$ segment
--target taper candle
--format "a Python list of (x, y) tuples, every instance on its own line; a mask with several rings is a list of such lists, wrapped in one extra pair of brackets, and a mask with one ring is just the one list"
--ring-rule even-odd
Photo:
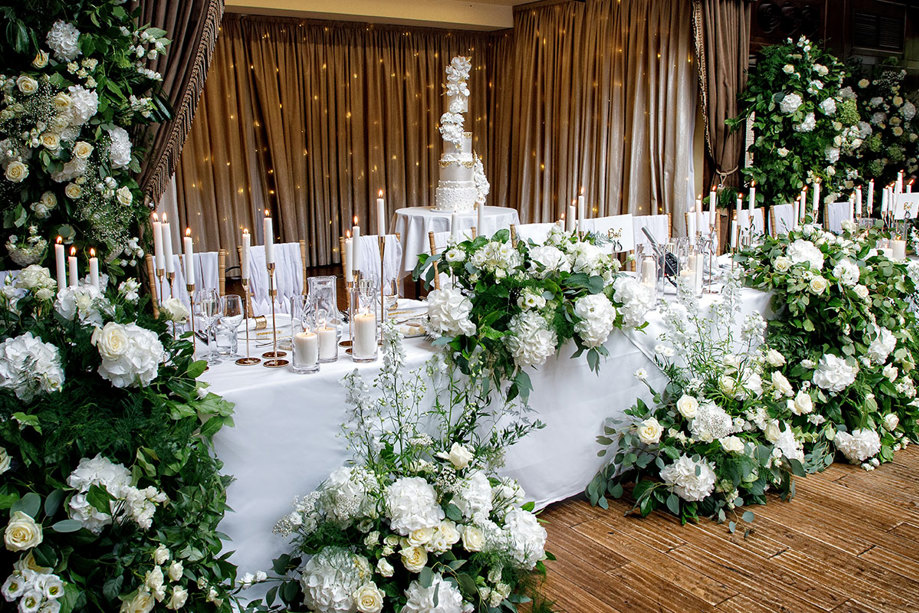
[(708, 222), (710, 227), (713, 228), (716, 224), (716, 209), (717, 193), (714, 187), (710, 190), (709, 199), (710, 197), (709, 214), (709, 218)]
[(460, 231), (457, 212), (453, 212), (451, 215), (451, 237), (453, 241), (458, 242), (460, 241)]
[(378, 197), (376, 201), (377, 223), (377, 233), (379, 237), (384, 237), (386, 234), (385, 209), (385, 202), (382, 196), (384, 191), (380, 190), (378, 193)]
[(756, 205), (756, 185), (754, 180), (750, 187), (748, 197), (748, 209), (751, 214), (751, 221), (752, 219), (752, 214)]
[(90, 251), (89, 265), (90, 283), (93, 286), (97, 289), (99, 289), (99, 276), (98, 259), (96, 256), (95, 249), (91, 248)]
[(78, 287), (79, 283), (78, 269), (76, 253), (76, 248), (71, 246), (70, 255), (68, 258), (69, 278), (69, 287)]
[(349, 237), (344, 240), (345, 247), (344, 262), (345, 281), (348, 283), (353, 283), (353, 256), (354, 254), (353, 239)]
[(352, 230), (352, 245), (353, 249), (352, 260), (353, 271), (358, 272), (360, 269), (360, 258), (361, 254), (360, 241), (361, 232), (360, 227), (358, 224), (358, 217), (354, 215)]
[(871, 179), (868, 184), (867, 205), (867, 213), (869, 218), (873, 212), (874, 190), (874, 179)]
[(152, 213), (152, 230), (154, 242), (154, 251), (155, 267), (157, 271), (162, 271), (165, 267), (165, 260), (163, 250), (163, 240), (161, 226), (157, 213)]
[(580, 192), (577, 199), (577, 220), (578, 228), (581, 228), (586, 217), (586, 200), (584, 194), (584, 190), (583, 185), (580, 189)]
[(161, 226), (162, 240), (165, 266), (165, 270), (168, 276), (175, 273), (175, 265), (171, 227), (167, 220), (166, 214), (164, 212)]
[(240, 252), (241, 279), (248, 280), (250, 277), (250, 263), (249, 254), (251, 243), (251, 236), (247, 228), (244, 228), (242, 235), (242, 240)]
[(61, 236), (58, 236), (56, 241), (55, 248), (56, 270), (58, 289), (59, 292), (63, 290), (67, 285), (66, 274), (66, 257), (64, 245), (62, 243), (63, 240)]
[(266, 264), (274, 264), (275, 260), (273, 248), (274, 244), (273, 221), (268, 210), (266, 210), (264, 219), (263, 232)]
[(195, 285), (195, 275), (193, 241), (191, 235), (191, 229), (187, 227), (184, 239), (184, 272), (186, 285)]

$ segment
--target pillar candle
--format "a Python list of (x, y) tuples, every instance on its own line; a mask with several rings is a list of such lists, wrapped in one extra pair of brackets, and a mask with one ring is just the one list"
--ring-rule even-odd
[(354, 329), (354, 337), (352, 340), (352, 356), (358, 359), (364, 359), (373, 357), (375, 355), (377, 346), (376, 333), (377, 329), (375, 313), (371, 312), (364, 312), (355, 316)]
[(478, 235), (485, 235), (485, 203), (479, 203), (476, 205), (477, 209), (477, 231)]
[(266, 214), (264, 219), (263, 232), (266, 264), (275, 264), (275, 258), (273, 248), (274, 244), (273, 229), (273, 221), (266, 209)]
[(360, 269), (360, 258), (361, 254), (360, 239), (361, 232), (357, 216), (354, 216), (354, 224), (352, 228), (352, 270), (357, 273)]
[(753, 181), (749, 190), (748, 199), (748, 209), (751, 214), (751, 221), (752, 219), (752, 214), (756, 205), (756, 194), (755, 181)]
[(173, 249), (173, 245), (170, 225), (167, 221), (166, 215), (164, 213), (161, 228), (163, 248), (165, 268), (166, 274), (175, 274), (175, 265)]
[(311, 332), (298, 332), (294, 337), (294, 368), (308, 368), (316, 365), (319, 359), (319, 342), (316, 334)]
[(90, 279), (90, 284), (99, 290), (99, 274), (98, 261), (94, 249), (90, 249), (89, 269)]
[(353, 282), (353, 255), (354, 251), (353, 244), (353, 239), (349, 237), (345, 239), (344, 270), (345, 276), (345, 280), (348, 284)]
[(153, 215), (152, 229), (154, 244), (155, 267), (157, 271), (162, 271), (165, 267), (165, 260), (163, 250), (163, 239), (162, 235), (161, 224), (155, 212)]
[(873, 212), (874, 188), (874, 179), (870, 179), (868, 187), (867, 202), (867, 213), (869, 218)]
[(185, 280), (187, 285), (195, 285), (194, 261), (193, 240), (192, 240), (190, 228), (186, 228), (186, 235), (184, 238), (184, 270)]
[(244, 229), (242, 235), (242, 240), (240, 254), (241, 278), (247, 281), (250, 277), (250, 265), (249, 254), (251, 243), (251, 236), (248, 229)]
[(457, 213), (453, 212), (451, 215), (451, 237), (454, 242), (459, 242), (461, 237)]
[(55, 246), (56, 271), (58, 287), (58, 292), (62, 291), (67, 286), (66, 273), (66, 262), (65, 249), (62, 243), (62, 237), (58, 236)]
[(906, 257), (906, 240), (892, 239), (890, 242), (890, 246), (892, 250), (892, 259), (899, 260), (904, 260)]
[(645, 256), (642, 260), (641, 264), (640, 275), (641, 283), (646, 286), (651, 287), (655, 287), (657, 279), (656, 278), (656, 265), (653, 257), (649, 256)]
[(77, 259), (75, 247), (71, 247), (70, 254), (68, 258), (69, 278), (69, 287), (78, 287), (79, 283)]
[(338, 337), (337, 330), (332, 327), (324, 326), (317, 329), (319, 341), (319, 359), (322, 361), (333, 361), (337, 359)]
[(382, 191), (381, 189), (376, 200), (377, 218), (377, 233), (379, 237), (384, 237), (386, 234), (385, 211), (385, 203), (382, 195)]
[(566, 218), (566, 231), (571, 232), (575, 231), (576, 217), (576, 210), (574, 204), (568, 206), (568, 210)]

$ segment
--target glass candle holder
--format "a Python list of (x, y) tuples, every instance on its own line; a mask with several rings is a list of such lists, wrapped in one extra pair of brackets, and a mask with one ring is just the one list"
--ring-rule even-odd
[(291, 300), (291, 319), (292, 333), (291, 344), (292, 352), (291, 371), (297, 374), (305, 374), (314, 373), (319, 370), (319, 354), (320, 350), (319, 337), (315, 329), (315, 319), (309, 305), (308, 299), (303, 296), (293, 296)]
[(337, 301), (337, 279), (334, 275), (308, 278), (309, 296), (309, 308), (315, 318), (316, 332), (319, 337), (319, 359), (321, 363), (328, 363), (335, 362), (338, 358), (338, 344), (341, 334), (342, 320)]
[(351, 352), (354, 362), (368, 362), (376, 360), (378, 355), (377, 334), (377, 314), (376, 287), (370, 279), (361, 279), (356, 297), (357, 302), (355, 312)]

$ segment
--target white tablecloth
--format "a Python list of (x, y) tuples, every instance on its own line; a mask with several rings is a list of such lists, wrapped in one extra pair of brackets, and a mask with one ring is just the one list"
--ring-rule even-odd
[[(401, 235), (403, 248), (403, 271), (407, 274), (413, 270), (421, 253), (429, 253), (428, 232), (445, 232), (451, 230), (452, 213), (437, 211), (430, 207), (409, 207), (400, 209), (395, 212), (395, 221), (394, 232)], [(511, 225), (519, 225), (519, 216), (517, 210), (508, 207), (485, 207), (484, 228), (477, 228), (477, 233), (490, 236), (501, 229), (509, 229)], [(477, 212), (458, 214), (458, 223), (463, 231), (477, 225)]]
[[(228, 490), (228, 504), (234, 511), (227, 514), (219, 528), (232, 539), (226, 549), (237, 550), (232, 559), (244, 573), (269, 568), (272, 559), (287, 549), (286, 540), (271, 533), (276, 521), (290, 511), (293, 497), (306, 495), (348, 458), (345, 443), (338, 435), (345, 411), (342, 377), (357, 366), (365, 377), (374, 377), (381, 363), (357, 365), (344, 356), (335, 363), (322, 365), (319, 374), (295, 375), (285, 370), (270, 370), (260, 366), (241, 367), (229, 362), (213, 367), (201, 377), (210, 384), (212, 391), (235, 403), (235, 428), (224, 428), (215, 438), (217, 456), (224, 462), (224, 472), (236, 478)], [(646, 332), (614, 332), (606, 344), (611, 358), (601, 361), (599, 376), (589, 370), (585, 359), (570, 360), (574, 345), (564, 346), (556, 357), (530, 376), (534, 387), (529, 402), (546, 426), (508, 450), (504, 472), (520, 481), (529, 498), (540, 507), (582, 492), (606, 458), (597, 458), (597, 438), (607, 417), (620, 417), (639, 397), (650, 401), (648, 388), (633, 377), (637, 368), (646, 368), (651, 383), (659, 388), (664, 379), (651, 358), (661, 324), (659, 315), (652, 312)], [(406, 339), (406, 368), (420, 367), (435, 351), (424, 339)], [(744, 312), (767, 311), (768, 295), (744, 289)]]

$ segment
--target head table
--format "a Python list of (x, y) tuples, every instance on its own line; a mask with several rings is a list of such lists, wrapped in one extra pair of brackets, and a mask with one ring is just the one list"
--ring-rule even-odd
[[(236, 478), (227, 491), (230, 508), (219, 528), (231, 539), (224, 547), (235, 552), (232, 558), (242, 573), (270, 568), (272, 559), (286, 550), (286, 540), (272, 533), (275, 522), (290, 511), (293, 498), (308, 494), (348, 458), (345, 440), (338, 436), (346, 409), (341, 377), (357, 368), (368, 380), (377, 374), (382, 361), (357, 365), (344, 355), (335, 363), (323, 364), (318, 374), (296, 375), (285, 369), (271, 370), (258, 365), (243, 367), (228, 361), (211, 367), (201, 378), (211, 385), (210, 390), (235, 403), (235, 427), (222, 429), (215, 438), (216, 453), (224, 464), (224, 472)], [(659, 386), (665, 379), (653, 362), (653, 350), (662, 324), (659, 313), (651, 312), (647, 329), (641, 332), (614, 331), (606, 343), (610, 358), (601, 361), (599, 375), (589, 370), (586, 359), (569, 360), (575, 346), (563, 346), (558, 355), (530, 374), (534, 389), (528, 400), (546, 427), (533, 433), (508, 451), (503, 473), (517, 479), (538, 508), (581, 493), (605, 460), (597, 457), (597, 438), (607, 417), (619, 417), (639, 398), (651, 400), (647, 386), (634, 377), (635, 370), (645, 368), (650, 385)], [(436, 349), (424, 338), (405, 339), (406, 368), (421, 367)], [(768, 313), (769, 295), (753, 290), (743, 290), (743, 312)]]

